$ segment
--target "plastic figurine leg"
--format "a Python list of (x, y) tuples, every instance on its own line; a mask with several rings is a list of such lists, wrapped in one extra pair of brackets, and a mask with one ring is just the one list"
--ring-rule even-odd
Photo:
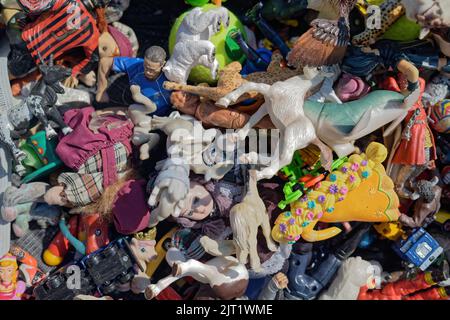
[(208, 254), (215, 256), (231, 256), (236, 254), (236, 248), (233, 240), (227, 240), (217, 241), (212, 239), (207, 236), (203, 236), (199, 240), (202, 246)]
[(254, 6), (251, 10), (246, 13), (246, 16), (254, 23), (255, 23), (262, 33), (280, 50), (285, 59), (290, 50), (290, 49), (279, 35), (264, 19), (261, 14), (261, 10), (264, 5), (260, 2)]
[(436, 287), (428, 290), (422, 291), (416, 294), (414, 294), (404, 298), (404, 300), (448, 300), (448, 295), (447, 290), (443, 287)]
[(384, 294), (391, 295), (394, 293), (395, 295), (406, 296), (408, 295), (424, 289), (430, 288), (434, 284), (429, 284), (425, 279), (425, 273), (418, 275), (415, 279), (411, 280), (401, 280), (393, 283), (389, 283), (380, 291)]
[(271, 237), (271, 228), (269, 219), (263, 219), (261, 227), (263, 232), (264, 237), (265, 237), (268, 249), (274, 252), (277, 251), (277, 247)]

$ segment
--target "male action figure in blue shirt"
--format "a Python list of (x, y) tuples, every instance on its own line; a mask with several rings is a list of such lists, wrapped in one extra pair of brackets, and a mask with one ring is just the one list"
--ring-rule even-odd
[(140, 58), (118, 57), (103, 59), (99, 69), (98, 82), (98, 86), (96, 98), (97, 102), (109, 102), (109, 97), (106, 91), (108, 74), (112, 70), (117, 73), (126, 73), (129, 79), (130, 89), (134, 102), (145, 105), (150, 111), (150, 115), (167, 116), (171, 111), (170, 96), (171, 92), (163, 88), (163, 84), (167, 79), (162, 71), (163, 66), (166, 62), (166, 53), (164, 49), (158, 46), (152, 46), (146, 50), (144, 59)]

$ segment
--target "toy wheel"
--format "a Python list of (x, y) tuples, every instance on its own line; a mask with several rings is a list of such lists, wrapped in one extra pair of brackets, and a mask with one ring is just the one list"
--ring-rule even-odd
[(97, 265), (101, 262), (101, 260), (98, 256), (94, 255), (94, 256), (89, 257), (86, 263), (88, 267), (93, 267)]
[(104, 295), (107, 295), (112, 293), (116, 290), (116, 286), (114, 282), (112, 282), (102, 287), (102, 291)]
[(128, 273), (119, 278), (119, 282), (122, 284), (129, 283), (127, 282), (131, 281), (134, 276), (134, 273), (130, 272), (131, 273)]
[(104, 255), (107, 257), (111, 257), (116, 255), (118, 251), (116, 247), (114, 246), (112, 246), (108, 248), (103, 251)]
[(48, 283), (48, 287), (52, 289), (54, 289), (59, 288), (62, 284), (61, 278), (58, 276), (49, 279)]
[(442, 227), (443, 231), (448, 232), (450, 232), (450, 220), (446, 220), (448, 221), (445, 221)]

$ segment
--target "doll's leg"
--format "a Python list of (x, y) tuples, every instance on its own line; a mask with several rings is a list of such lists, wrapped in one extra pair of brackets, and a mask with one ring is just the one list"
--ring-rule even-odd
[(2, 217), (5, 221), (10, 222), (14, 221), (18, 216), (24, 213), (30, 212), (34, 202), (30, 202), (28, 203), (24, 203), (11, 206), (2, 206), (1, 209), (1, 213)]
[(37, 201), (42, 202), (45, 194), (50, 188), (49, 184), (41, 182), (31, 182), (33, 183), (23, 184), (20, 188), (12, 187), (12, 186), (7, 188), (4, 195), (4, 201), (3, 205), (7, 206), (11, 206), (22, 203), (28, 203)]
[(395, 180), (395, 186), (396, 192), (400, 197), (404, 198), (409, 199), (413, 193), (404, 186), (408, 183), (409, 183), (409, 179), (411, 175), (414, 171), (414, 166), (409, 165), (405, 165), (401, 167)]

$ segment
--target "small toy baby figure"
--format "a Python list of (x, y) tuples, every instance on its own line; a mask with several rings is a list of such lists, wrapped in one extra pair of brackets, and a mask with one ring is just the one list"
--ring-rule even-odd
[(26, 283), (18, 279), (18, 266), (17, 262), (16, 257), (9, 253), (4, 256), (0, 258), (0, 300), (20, 300), (26, 288)]

